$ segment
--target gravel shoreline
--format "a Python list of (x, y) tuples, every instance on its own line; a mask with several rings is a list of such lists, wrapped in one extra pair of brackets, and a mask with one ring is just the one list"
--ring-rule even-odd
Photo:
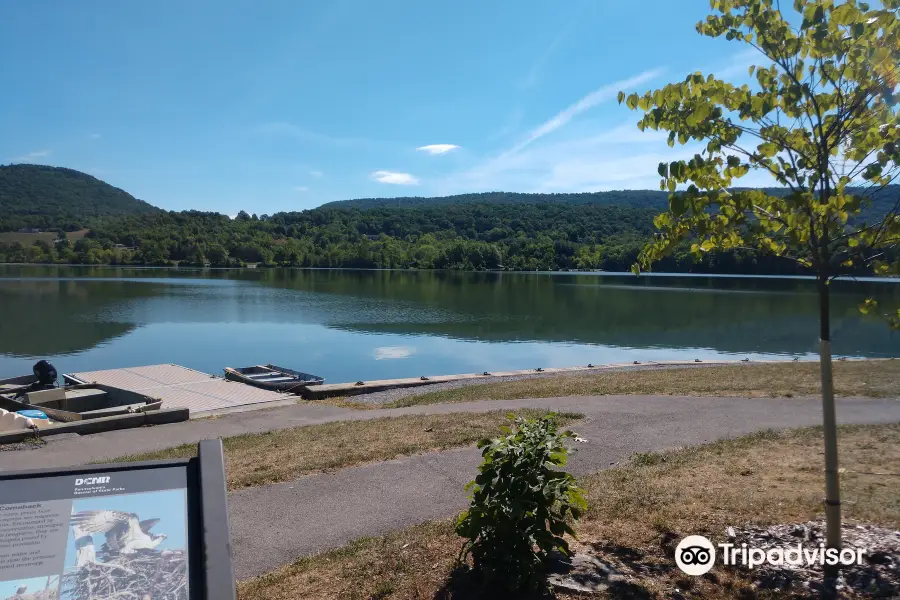
[(717, 362), (707, 362), (698, 364), (680, 365), (662, 365), (650, 363), (638, 365), (609, 368), (600, 366), (596, 368), (570, 372), (540, 373), (490, 377), (490, 379), (476, 379), (449, 381), (416, 387), (394, 389), (347, 397), (348, 401), (355, 403), (377, 405), (385, 405), (407, 397), (477, 385), (484, 385), (492, 383), (561, 377), (573, 377), (604, 372), (613, 372), (670, 369), (699, 368), (717, 366), (733, 365), (735, 363)]

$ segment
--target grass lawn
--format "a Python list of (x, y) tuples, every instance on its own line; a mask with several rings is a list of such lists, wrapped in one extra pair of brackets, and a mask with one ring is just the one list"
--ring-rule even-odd
[[(364, 463), (387, 460), (400, 456), (469, 445), (482, 438), (497, 435), (499, 426), (507, 424), (507, 410), (478, 414), (417, 415), (359, 421), (346, 421), (223, 438), (223, 442), (229, 490), (291, 480), (306, 474), (343, 468)], [(196, 455), (196, 444), (187, 444), (160, 451), (119, 457), (115, 462), (184, 458)], [(560, 413), (560, 422), (567, 423), (583, 417), (576, 413)], [(516, 415), (535, 417), (547, 413), (541, 410), (519, 410)]]
[[(397, 407), (450, 402), (576, 396), (628, 394), (646, 395), (650, 394), (767, 397), (804, 396), (818, 395), (820, 387), (818, 363), (775, 363), (683, 368), (647, 369), (550, 377), (537, 379), (480, 384), (444, 391), (438, 391), (402, 398), (389, 406)], [(900, 395), (900, 360), (879, 361), (834, 361), (834, 371), (836, 394), (842, 396), (892, 397)]]
[[(738, 573), (718, 564), (710, 574), (699, 578), (684, 577), (673, 562), (674, 545), (686, 534), (705, 534), (715, 543), (725, 540), (724, 528), (730, 525), (800, 522), (822, 517), (823, 473), (821, 429), (814, 428), (776, 433), (768, 432), (663, 454), (637, 454), (628, 465), (581, 479), (591, 507), (578, 527), (581, 548), (591, 546), (623, 570), (631, 583), (615, 597), (672, 598), (676, 588), (689, 597), (715, 598), (760, 597)], [(352, 599), (450, 599), (479, 597), (465, 583), (448, 585), (461, 542), (449, 521), (424, 524), (383, 537), (362, 539), (343, 548), (297, 561), (261, 577), (239, 583), (239, 597), (245, 600), (264, 598), (272, 600), (341, 598)], [(900, 425), (842, 427), (840, 433), (844, 522), (862, 521), (900, 528)]]
[[(42, 241), (52, 246), (57, 238), (57, 233), (53, 232), (27, 233), (11, 232), (2, 232), (0, 235), (0, 242), (11, 244), (17, 242), (24, 246), (31, 246), (37, 241)], [(82, 238), (90, 231), (88, 228), (73, 232), (67, 232), (66, 236), (69, 241), (73, 243)]]

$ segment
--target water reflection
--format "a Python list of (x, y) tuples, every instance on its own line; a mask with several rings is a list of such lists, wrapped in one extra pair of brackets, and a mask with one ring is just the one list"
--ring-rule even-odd
[[(226, 365), (269, 361), (320, 369), (329, 377), (358, 378), (360, 372), (394, 376), (531, 366), (583, 357), (590, 347), (613, 350), (644, 349), (642, 356), (680, 357), (683, 349), (705, 349), (703, 356), (753, 353), (789, 356), (816, 351), (817, 301), (812, 282), (799, 280), (703, 277), (642, 277), (552, 274), (344, 271), (181, 271), (164, 269), (0, 267), (0, 356), (0, 376), (11, 375), (33, 357), (69, 356), (79, 370), (173, 361), (213, 372)], [(862, 317), (855, 306), (868, 295), (884, 303), (900, 304), (900, 284), (866, 281), (833, 283), (833, 324), (835, 353), (859, 356), (895, 355), (900, 347), (900, 336), (875, 319)]]
[(0, 352), (18, 356), (63, 355), (82, 351), (127, 334), (136, 327), (134, 323), (96, 318), (105, 308), (147, 296), (140, 291), (147, 289), (142, 286), (131, 286), (118, 282), (108, 282), (83, 285), (77, 282), (48, 280), (42, 281), (12, 281), (0, 279)]

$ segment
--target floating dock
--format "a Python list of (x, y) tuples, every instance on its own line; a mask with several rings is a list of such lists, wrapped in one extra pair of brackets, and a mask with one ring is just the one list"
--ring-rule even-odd
[(261, 408), (265, 403), (294, 403), (297, 397), (261, 389), (223, 379), (198, 371), (174, 364), (155, 365), (67, 374), (63, 376), (67, 384), (97, 383), (136, 392), (160, 400), (164, 409), (189, 408), (191, 419), (245, 407)]
[(303, 397), (311, 399), (321, 399), (331, 397), (360, 395), (393, 389), (423, 386), (453, 381), (468, 380), (492, 380), (513, 376), (545, 374), (601, 371), (626, 367), (666, 365), (693, 365), (693, 362), (681, 361), (666, 361), (662, 362), (642, 363), (637, 362), (627, 363), (554, 368), (543, 368), (522, 370), (427, 376), (416, 378), (361, 381), (354, 383), (341, 383), (310, 386), (303, 391)]
[[(353, 383), (339, 383), (310, 386), (304, 389), (303, 397), (309, 399), (319, 399), (359, 395), (394, 389), (424, 386), (451, 381), (470, 380), (479, 380), (490, 381), (512, 376), (589, 372), (593, 373), (626, 368), (683, 367), (703, 365), (707, 366), (749, 363), (753, 364), (790, 362), (783, 360), (743, 360), (715, 359), (704, 361), (695, 359), (691, 361), (684, 360), (633, 362), (556, 368), (546, 368), (447, 375), (424, 376), (416, 378), (361, 381)], [(888, 359), (840, 359), (834, 359), (842, 361), (873, 360), (890, 360)], [(796, 362), (819, 362), (815, 359), (802, 359)]]
[[(140, 393), (163, 401), (162, 409), (188, 408), (192, 418), (225, 412), (290, 404), (298, 400), (299, 396), (271, 391), (228, 380), (174, 364), (156, 365), (68, 374), (63, 376), (68, 384), (95, 383)], [(731, 360), (714, 359), (706, 361), (647, 361), (570, 367), (426, 376), (416, 378), (376, 380), (305, 386), (302, 390), (303, 398), (312, 400), (333, 397), (358, 395), (393, 389), (415, 387), (460, 380), (481, 381), (501, 380), (511, 376), (589, 372), (593, 373), (626, 368), (649, 368), (708, 365), (781, 363), (785, 360)], [(885, 359), (848, 359), (840, 358), (836, 360), (889, 360)], [(803, 359), (798, 362), (816, 362), (818, 359)]]

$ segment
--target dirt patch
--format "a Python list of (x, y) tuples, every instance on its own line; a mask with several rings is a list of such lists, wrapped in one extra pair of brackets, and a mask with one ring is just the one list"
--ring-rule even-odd
[(58, 235), (54, 232), (24, 233), (16, 232), (2, 232), (0, 235), (0, 242), (9, 244), (18, 243), (24, 246), (31, 246), (36, 242), (40, 241), (52, 246), (55, 242)]
[(39, 437), (35, 436), (35, 437), (27, 439), (21, 442), (6, 444), (0, 444), (0, 452), (7, 451), (32, 450), (38, 449), (46, 445), (46, 441)]
[[(863, 559), (844, 567), (828, 584), (828, 588), (846, 594), (861, 594), (884, 598), (900, 598), (900, 530), (870, 525), (850, 525), (842, 526), (842, 551)], [(804, 523), (774, 525), (769, 527), (727, 528), (726, 533), (736, 549), (770, 547), (785, 549), (797, 548), (800, 543), (812, 553), (825, 544), (825, 524), (822, 520)], [(799, 590), (812, 593), (822, 593), (826, 574), (823, 566), (802, 564), (802, 556), (796, 552), (783, 557), (783, 564), (758, 564), (747, 575), (758, 589), (784, 591)]]

